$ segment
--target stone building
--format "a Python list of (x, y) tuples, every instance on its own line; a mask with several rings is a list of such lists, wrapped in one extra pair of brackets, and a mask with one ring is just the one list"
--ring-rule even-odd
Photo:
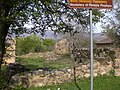
[(95, 46), (98, 47), (112, 47), (113, 45), (113, 40), (111, 38), (107, 37), (108, 38), (103, 38), (102, 40), (98, 41), (95, 42)]

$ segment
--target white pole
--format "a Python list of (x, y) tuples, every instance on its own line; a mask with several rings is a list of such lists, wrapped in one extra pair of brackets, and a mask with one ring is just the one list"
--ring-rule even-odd
[(88, 10), (90, 11), (90, 90), (93, 90), (93, 34), (92, 21), (92, 9)]

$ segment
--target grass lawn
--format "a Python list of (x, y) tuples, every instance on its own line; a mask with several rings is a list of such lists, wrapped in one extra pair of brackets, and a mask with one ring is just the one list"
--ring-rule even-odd
[(69, 67), (73, 66), (73, 61), (71, 60), (69, 55), (64, 55), (66, 56), (61, 56), (61, 58), (57, 60), (47, 62), (45, 59), (46, 58), (41, 57), (35, 58), (23, 58), (17, 57), (16, 61), (20, 63), (28, 68), (33, 70), (39, 68), (53, 68), (58, 69), (62, 68)]
[[(25, 89), (26, 90), (58, 90), (59, 87), (60, 89), (61, 90), (90, 90), (89, 86), (90, 88), (90, 84), (89, 81), (90, 83), (89, 79), (80, 79), (82, 80), (77, 80), (77, 86), (73, 80), (73, 82), (65, 83), (58, 85), (49, 86), (32, 88)], [(120, 90), (120, 77), (110, 76), (101, 76), (94, 78), (94, 90)], [(19, 90), (23, 90), (23, 89), (19, 89)]]

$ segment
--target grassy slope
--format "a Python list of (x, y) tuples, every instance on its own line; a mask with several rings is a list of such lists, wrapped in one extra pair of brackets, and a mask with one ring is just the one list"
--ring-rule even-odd
[[(94, 78), (94, 90), (120, 90), (120, 77), (108, 76), (99, 76), (101, 77)], [(60, 90), (90, 90), (89, 85), (90, 85), (89, 81), (90, 83), (89, 79), (84, 79), (82, 80), (78, 80), (77, 83), (79, 87), (78, 89), (76, 85), (74, 82), (68, 83), (64, 83), (60, 85), (49, 86), (43, 87), (30, 88), (27, 90), (48, 90), (46, 89), (54, 90), (58, 90), (56, 89), (60, 88)], [(82, 89), (79, 89), (80, 88)]]

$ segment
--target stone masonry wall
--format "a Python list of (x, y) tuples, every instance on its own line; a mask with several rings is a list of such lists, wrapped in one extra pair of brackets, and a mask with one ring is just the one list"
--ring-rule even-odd
[[(19, 74), (17, 74), (13, 76), (12, 77), (10, 81), (10, 86), (12, 87), (17, 86), (30, 87), (35, 86), (33, 87), (42, 86), (56, 84), (57, 84), (70, 81), (70, 80), (74, 80), (74, 76), (78, 77), (79, 78), (86, 77), (86, 78), (90, 77), (90, 65), (88, 61), (86, 64), (80, 64), (74, 68), (67, 68), (59, 70), (55, 69), (51, 70), (47, 70), (41, 69), (34, 71), (26, 72)], [(106, 62), (104, 62), (104, 64), (96, 60), (94, 62), (94, 74), (93, 74), (95, 77), (99, 75), (110, 75), (108, 74), (112, 71), (110, 70), (113, 70), (112, 61)]]
[(115, 58), (115, 63), (114, 68), (115, 76), (120, 76), (120, 58), (116, 59)]
[(6, 64), (15, 63), (15, 51), (16, 45), (15, 47), (16, 41), (14, 38), (10, 38), (12, 39), (7, 40), (7, 44), (8, 44), (10, 45), (6, 46), (6, 53), (4, 57), (4, 60)]
[[(89, 50), (87, 49), (83, 50), (79, 50), (78, 53), (76, 50), (76, 52), (79, 57), (75, 56), (78, 58), (84, 57), (82, 58), (86, 59), (86, 61), (78, 64), (77, 66), (69, 68), (61, 69), (62, 70), (54, 69), (41, 69), (34, 71), (30, 71), (19, 74), (14, 75), (11, 77), (10, 84), (11, 87), (17, 86), (30, 87), (34, 86), (35, 87), (40, 86), (44, 86), (48, 85), (57, 84), (70, 81), (70, 80), (74, 80), (74, 77), (80, 78), (84, 77), (86, 78), (90, 77), (90, 64), (89, 55), (88, 57)], [(116, 57), (114, 57), (116, 52), (113, 51), (115, 50), (102, 49), (94, 50), (95, 54), (94, 55), (94, 63), (93, 67), (94, 69), (94, 74), (93, 72), (94, 77), (101, 75), (108, 75), (112, 74), (116, 76), (120, 76), (120, 59), (119, 57), (116, 56)], [(85, 51), (83, 54), (82, 51)], [(118, 57), (116, 58), (118, 59), (115, 59), (115, 58)], [(50, 55), (51, 57), (51, 54)]]
[(58, 54), (68, 54), (69, 52), (69, 41), (68, 43), (67, 39), (63, 39), (61, 40), (55, 44), (55, 47), (54, 52)]

